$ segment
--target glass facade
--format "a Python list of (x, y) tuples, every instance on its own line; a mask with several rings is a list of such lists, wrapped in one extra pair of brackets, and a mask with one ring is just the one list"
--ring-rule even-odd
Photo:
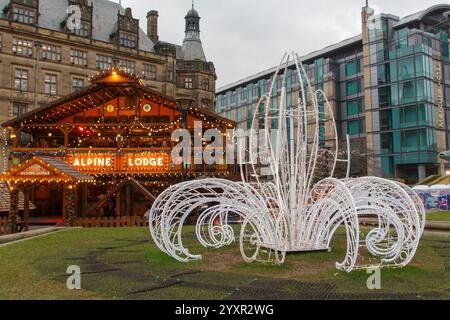
[[(357, 38), (344, 44), (335, 45), (332, 50), (324, 49), (310, 56), (304, 61), (309, 79), (314, 88), (323, 90), (332, 106), (338, 129), (339, 138), (343, 140), (348, 134), (354, 153), (367, 158), (368, 172), (373, 175), (400, 179), (407, 183), (415, 183), (422, 178), (419, 173), (423, 170), (428, 176), (439, 172), (438, 153), (449, 149), (450, 131), (447, 124), (450, 119), (450, 89), (449, 45), (448, 36), (449, 24), (430, 26), (425, 22), (404, 20), (392, 15), (382, 14), (377, 16), (365, 39)], [(238, 127), (245, 129), (251, 127), (254, 113), (260, 97), (268, 92), (272, 82), (273, 68), (265, 73), (259, 73), (257, 78), (217, 91), (216, 111), (222, 115), (238, 122)], [(293, 107), (299, 97), (300, 80), (293, 65), (286, 76), (287, 107)], [(320, 120), (320, 141), (322, 147), (328, 147), (326, 138), (327, 126), (324, 118)], [(281, 91), (282, 79), (277, 79), (272, 92), (273, 96), (278, 97)], [(320, 111), (324, 111), (324, 98), (319, 99)], [(271, 109), (276, 110), (279, 103), (275, 98)], [(265, 119), (258, 119), (259, 126), (263, 128)], [(365, 57), (362, 50), (366, 47), (369, 55)], [(276, 127), (277, 121), (273, 118), (271, 127)], [(231, 99), (232, 95), (236, 95), (237, 99)], [(431, 16), (436, 13), (427, 11)]]

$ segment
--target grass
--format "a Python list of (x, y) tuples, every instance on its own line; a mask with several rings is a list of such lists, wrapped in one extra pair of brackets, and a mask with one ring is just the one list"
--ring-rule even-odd
[[(201, 253), (204, 260), (187, 263), (180, 263), (164, 254), (152, 243), (146, 228), (93, 229), (72, 229), (0, 248), (0, 299), (188, 299), (192, 300), (211, 299), (250, 299), (254, 298), (269, 299), (285, 298), (290, 299), (323, 298), (339, 299), (348, 297), (357, 298), (398, 298), (405, 297), (450, 299), (450, 277), (446, 269), (450, 264), (450, 238), (425, 236), (413, 262), (404, 269), (382, 269), (382, 290), (370, 293), (366, 286), (368, 275), (365, 271), (355, 271), (349, 274), (335, 269), (335, 262), (342, 260), (345, 254), (345, 238), (341, 232), (334, 239), (331, 252), (318, 252), (287, 255), (285, 264), (280, 266), (259, 263), (247, 264), (242, 261), (237, 243), (222, 249), (204, 249), (195, 241), (193, 229), (188, 227), (185, 236), (186, 245), (192, 253)], [(66, 270), (69, 265), (80, 265), (82, 272), (82, 290), (68, 290), (66, 286)]]
[(433, 221), (446, 222), (450, 222), (450, 211), (436, 211), (438, 212), (427, 213), (427, 221)]

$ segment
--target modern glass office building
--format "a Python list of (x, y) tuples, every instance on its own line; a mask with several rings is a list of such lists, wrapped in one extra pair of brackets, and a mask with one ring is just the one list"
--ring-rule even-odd
[[(438, 159), (438, 153), (449, 149), (450, 135), (449, 125), (450, 115), (449, 26), (450, 4), (434, 6), (401, 19), (391, 14), (374, 15), (373, 10), (367, 6), (362, 9), (362, 34), (301, 57), (309, 77), (315, 89), (323, 89), (335, 113), (340, 139), (344, 140), (348, 133), (350, 137), (353, 158), (352, 175), (365, 174), (400, 179), (411, 185), (429, 176), (446, 172), (450, 167)], [(239, 128), (247, 129), (251, 126), (253, 114), (260, 97), (270, 90), (271, 79), (276, 69), (272, 68), (218, 89), (216, 93), (216, 112), (237, 122)], [(292, 65), (287, 76), (287, 106), (295, 105), (299, 95), (299, 80)], [(327, 146), (327, 127), (326, 122), (321, 131), (322, 146)], [(274, 96), (280, 94), (282, 82), (280, 75), (273, 92)]]

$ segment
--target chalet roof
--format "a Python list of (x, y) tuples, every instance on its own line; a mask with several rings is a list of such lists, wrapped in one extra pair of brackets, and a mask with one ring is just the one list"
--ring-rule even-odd
[(58, 183), (87, 183), (92, 182), (95, 180), (88, 175), (78, 170), (61, 159), (56, 157), (37, 156), (19, 165), (12, 168), (0, 177), (0, 181), (16, 183), (26, 182), (30, 178), (36, 179), (35, 178), (45, 179), (46, 182), (51, 183), (52, 181)]
[(66, 162), (58, 158), (53, 157), (39, 156), (37, 158), (46, 163), (52, 167), (57, 169), (66, 175), (73, 178), (74, 180), (81, 181), (91, 180), (92, 178), (88, 175), (77, 170), (77, 169), (70, 165)]
[[(151, 89), (144, 84), (139, 77), (132, 75), (121, 70), (107, 70), (92, 78), (90, 85), (64, 97), (59, 98), (52, 102), (21, 115), (2, 124), (3, 127), (19, 127), (25, 124), (44, 124), (55, 123), (76, 114), (96, 107), (119, 97), (133, 95), (137, 93), (150, 99), (159, 104), (179, 111), (180, 107), (174, 98), (160, 93)], [(233, 121), (229, 120), (201, 107), (195, 107), (187, 111), (194, 117), (199, 113), (205, 115), (209, 120), (221, 122), (234, 125)]]
[[(0, 182), (0, 212), (9, 212), (10, 210), (10, 192), (8, 187), (6, 183), (1, 181)], [(19, 201), (18, 206), (19, 210), (24, 210), (24, 195), (21, 191), (19, 194)], [(30, 210), (32, 210), (36, 209), (35, 205), (34, 204), (30, 202)]]

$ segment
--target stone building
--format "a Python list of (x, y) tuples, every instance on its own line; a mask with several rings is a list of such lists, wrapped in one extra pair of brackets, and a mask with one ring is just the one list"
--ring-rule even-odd
[[(88, 85), (88, 79), (104, 70), (117, 66), (130, 73), (138, 75), (149, 88), (171, 97), (193, 97), (199, 106), (213, 111), (214, 105), (216, 76), (214, 64), (206, 59), (200, 38), (200, 16), (193, 7), (186, 15), (185, 40), (181, 46), (161, 41), (158, 34), (158, 11), (150, 11), (147, 15), (147, 34), (139, 26), (139, 20), (134, 18), (131, 9), (125, 9), (115, 2), (104, 0), (0, 0), (0, 122), (19, 116)], [(3, 131), (2, 144), (8, 140), (7, 132)], [(5, 146), (2, 146), (2, 160), (5, 165)]]

